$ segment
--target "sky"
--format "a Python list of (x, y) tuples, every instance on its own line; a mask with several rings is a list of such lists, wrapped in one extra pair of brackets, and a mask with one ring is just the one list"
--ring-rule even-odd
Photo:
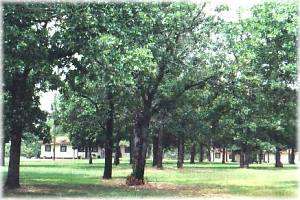
[[(229, 7), (229, 11), (223, 14), (222, 17), (227, 20), (231, 21), (232, 20), (236, 20), (238, 17), (237, 11), (241, 8), (241, 16), (245, 16), (249, 15), (249, 10), (253, 5), (258, 4), (264, 2), (261, 0), (210, 0), (208, 5), (207, 6), (208, 11), (212, 11), (217, 6), (221, 4), (227, 4)], [(40, 107), (41, 109), (50, 113), (51, 111), (51, 105), (54, 101), (55, 95), (58, 94), (58, 91), (50, 91), (45, 93), (41, 93), (40, 98), (41, 103)], [(200, 1), (194, 0), (190, 2), (202, 2)]]

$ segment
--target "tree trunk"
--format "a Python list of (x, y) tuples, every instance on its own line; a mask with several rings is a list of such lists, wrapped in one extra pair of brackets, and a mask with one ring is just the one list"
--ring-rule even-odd
[(2, 144), (2, 148), (1, 161), (1, 166), (5, 166), (5, 142), (3, 138)]
[(278, 147), (276, 147), (275, 158), (275, 167), (283, 167), (283, 163), (282, 165), (280, 158), (281, 160), (281, 157), (280, 152), (282, 150)]
[(10, 135), (11, 142), (9, 162), (7, 177), (5, 184), (5, 187), (13, 189), (20, 187), (19, 177), (20, 165), (21, 138), (25, 127), (24, 120), (27, 116), (26, 115), (26, 111), (31, 107), (32, 103), (32, 98), (34, 91), (33, 89), (27, 87), (27, 80), (30, 70), (25, 69), (24, 73), (15, 73), (13, 79), (13, 85), (9, 88), (8, 88), (11, 94), (11, 101), (9, 102), (12, 109), (11, 110), (12, 118), (13, 120), (10, 125), (11, 126)]
[(195, 163), (195, 144), (193, 143), (190, 150), (190, 163), (193, 164)]
[(233, 150), (232, 152), (231, 156), (232, 154), (231, 162), (235, 162), (236, 161), (235, 158), (235, 152)]
[(290, 161), (289, 159), (289, 164), (295, 164), (295, 148), (292, 148), (291, 150)]
[(249, 165), (251, 161), (250, 158), (250, 149), (248, 148), (246, 148), (245, 153), (245, 162), (244, 160), (246, 168), (249, 168)]
[(208, 146), (207, 151), (207, 158), (210, 163), (211, 161), (211, 155), (210, 146)]
[(109, 112), (108, 117), (106, 121), (106, 127), (105, 133), (106, 131), (105, 150), (105, 165), (104, 170), (103, 179), (111, 179), (112, 177), (112, 161), (113, 143), (113, 135), (114, 117), (114, 111), (115, 113), (114, 106), (113, 97), (111, 92), (109, 89), (107, 93), (107, 98), (109, 106)]
[(114, 163), (115, 165), (119, 165), (120, 161), (121, 153), (120, 144), (119, 146), (120, 140), (120, 134), (118, 131), (116, 138), (116, 145), (115, 152)]
[(245, 168), (246, 167), (245, 162), (245, 155), (243, 151), (241, 149), (240, 154), (240, 168)]
[(55, 160), (56, 156), (56, 152), (55, 148), (56, 144), (55, 146), (56, 142), (56, 138), (54, 135), (53, 140), (53, 155), (52, 159)]
[(146, 161), (147, 145), (147, 139), (149, 126), (150, 118), (150, 107), (145, 106), (147, 107), (144, 107), (143, 111), (137, 111), (135, 115), (134, 130), (134, 139), (133, 160), (133, 171), (131, 176), (132, 182), (131, 180), (127, 180), (127, 184), (132, 185), (137, 185), (144, 184), (144, 173)]
[(19, 178), (19, 172), (20, 160), (21, 140), (22, 135), (21, 134), (21, 130), (15, 129), (12, 127), (11, 141), (10, 154), (9, 162), (7, 179), (6, 180), (5, 187), (13, 189), (16, 188), (20, 187)]
[(86, 146), (84, 147), (85, 151), (85, 159), (89, 158), (88, 157), (88, 147)]
[(261, 149), (259, 152), (259, 164), (262, 164), (263, 156), (263, 151)]
[(201, 143), (199, 146), (199, 152), (200, 150), (199, 155), (199, 162), (203, 162), (204, 158), (204, 151), (203, 146)]
[(183, 168), (184, 158), (184, 142), (182, 137), (180, 136), (178, 136), (178, 157), (177, 168)]
[(130, 155), (129, 153), (130, 158), (129, 163), (132, 164), (133, 164), (133, 148), (134, 150), (133, 142), (134, 144), (133, 139), (133, 129), (130, 133), (130, 139), (129, 140), (130, 144), (129, 148), (130, 146)]
[(87, 148), (89, 149), (89, 164), (90, 164), (94, 163), (92, 161), (92, 148), (91, 147)]
[(158, 132), (157, 148), (157, 169), (162, 169), (163, 167), (163, 162), (162, 164), (163, 158), (163, 150), (162, 141), (163, 131), (161, 127)]
[(228, 153), (226, 147), (225, 149), (225, 161), (227, 164), (228, 160), (228, 154), (227, 156)]
[(157, 165), (157, 157), (158, 143), (158, 136), (154, 136), (152, 137), (153, 141), (153, 160), (152, 165), (153, 167)]
[(222, 164), (225, 164), (226, 162), (226, 155), (225, 148), (223, 148), (222, 151)]

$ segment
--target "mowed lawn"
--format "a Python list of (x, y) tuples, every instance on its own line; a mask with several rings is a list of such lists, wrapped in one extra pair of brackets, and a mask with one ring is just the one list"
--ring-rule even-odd
[[(104, 159), (96, 159), (92, 165), (89, 165), (87, 160), (25, 160), (21, 162), (21, 180), (22, 188), (16, 190), (4, 191), (4, 196), (53, 196), (60, 197), (77, 196), (100, 197), (114, 197), (118, 196), (131, 197), (146, 196), (150, 197), (167, 196), (190, 196), (194, 197), (211, 196), (230, 196), (234, 195), (261, 196), (295, 197), (297, 189), (297, 179), (298, 173), (296, 166), (286, 165), (281, 169), (274, 168), (272, 164), (254, 164), (248, 169), (238, 169), (238, 163), (220, 164), (222, 163), (203, 163), (189, 164), (187, 160), (182, 170), (176, 169), (176, 160), (168, 160), (165, 161), (163, 170), (157, 170), (151, 166), (151, 160), (148, 160), (145, 176), (146, 176), (147, 184), (143, 186), (131, 187), (125, 185), (126, 176), (131, 173), (131, 167), (126, 159), (121, 159), (121, 164), (118, 166), (113, 166), (113, 180), (102, 180), (101, 178), (103, 171)], [(4, 179), (6, 177), (7, 167), (3, 168)]]

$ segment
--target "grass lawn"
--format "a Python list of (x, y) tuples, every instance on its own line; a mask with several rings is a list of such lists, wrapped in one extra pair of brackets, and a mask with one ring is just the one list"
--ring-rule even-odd
[[(298, 172), (295, 166), (286, 165), (281, 169), (274, 168), (272, 164), (254, 164), (248, 169), (239, 169), (237, 163), (224, 164), (218, 163), (211, 164), (205, 163), (188, 164), (188, 160), (181, 171), (177, 169), (175, 160), (165, 160), (163, 170), (158, 170), (151, 167), (151, 160), (148, 161), (145, 174), (147, 182), (146, 186), (130, 187), (125, 185), (126, 176), (130, 174), (131, 168), (126, 159), (121, 160), (121, 165), (113, 167), (113, 180), (102, 180), (101, 177), (103, 172), (104, 160), (102, 159), (93, 160), (94, 164), (89, 165), (87, 160), (22, 160), (20, 169), (22, 189), (10, 191), (4, 191), (4, 196), (52, 196), (59, 197), (78, 196), (101, 197), (112, 197), (121, 196), (130, 197), (147, 196), (151, 197), (166, 196), (190, 196), (194, 197), (211, 196), (230, 196), (234, 195), (261, 196), (295, 197), (297, 189), (297, 180)], [(6, 177), (7, 167), (3, 168), (4, 178)]]

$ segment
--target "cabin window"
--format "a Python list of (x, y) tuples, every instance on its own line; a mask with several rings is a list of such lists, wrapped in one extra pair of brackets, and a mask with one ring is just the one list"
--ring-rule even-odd
[(215, 158), (220, 158), (220, 153), (215, 153)]
[(229, 154), (229, 159), (232, 159), (232, 154)]
[(45, 145), (45, 152), (50, 152), (51, 150), (51, 145)]
[(93, 147), (92, 150), (94, 152), (98, 152), (98, 147)]
[(125, 147), (125, 153), (130, 153), (130, 147)]
[(67, 150), (67, 146), (65, 145), (61, 145), (60, 148), (60, 152), (66, 152)]

